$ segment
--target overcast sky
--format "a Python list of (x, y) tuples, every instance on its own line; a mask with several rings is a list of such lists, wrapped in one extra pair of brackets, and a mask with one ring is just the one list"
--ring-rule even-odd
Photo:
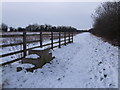
[(95, 10), (100, 4), (100, 2), (5, 2), (3, 3), (2, 4), (2, 22), (3, 22), (9, 26), (16, 27), (24, 27), (30, 24), (38, 23), (39, 24), (43, 24), (58, 25), (56, 26), (61, 25), (70, 26), (74, 27), (78, 29), (88, 29), (92, 27), (92, 23), (93, 23), (91, 16), (92, 12), (93, 14)]

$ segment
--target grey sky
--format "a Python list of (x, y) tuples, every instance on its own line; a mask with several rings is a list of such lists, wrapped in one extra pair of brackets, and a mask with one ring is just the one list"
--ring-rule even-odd
[(92, 21), (91, 14), (95, 12), (94, 11), (99, 4), (100, 6), (100, 2), (4, 2), (2, 5), (2, 21), (8, 25), (8, 26), (17, 27), (24, 27), (30, 24), (36, 23), (41, 24), (43, 24), (58, 25), (56, 26), (61, 25), (72, 26), (78, 29), (88, 29), (92, 27)]

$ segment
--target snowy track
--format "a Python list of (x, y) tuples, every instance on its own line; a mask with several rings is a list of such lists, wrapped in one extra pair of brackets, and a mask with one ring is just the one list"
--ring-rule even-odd
[(110, 45), (110, 44), (104, 42), (98, 38), (88, 33), (83, 33), (74, 37), (74, 43), (62, 47), (61, 49), (57, 48), (52, 51), (53, 54), (56, 58), (52, 61), (44, 66), (43, 67), (42, 69), (37, 69), (37, 70), (33, 72), (35, 73), (27, 72), (24, 70), (20, 72), (16, 72), (16, 67), (17, 67), (19, 63), (18, 62), (14, 63), (13, 64), (6, 67), (3, 67), (3, 87), (8, 88), (55, 88), (110, 88), (117, 88), (118, 86), (118, 48)]

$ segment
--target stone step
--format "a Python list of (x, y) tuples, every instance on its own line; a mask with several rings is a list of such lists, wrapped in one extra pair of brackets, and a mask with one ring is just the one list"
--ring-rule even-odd
[(35, 70), (33, 69), (41, 68), (44, 64), (48, 63), (53, 59), (56, 57), (52, 57), (52, 52), (51, 54), (50, 49), (37, 48), (35, 49), (29, 50), (29, 55), (28, 55), (24, 58), (22, 59), (22, 63), (26, 63), (35, 65), (35, 67), (31, 68), (26, 69), (29, 71)]
[(36, 59), (42, 57), (36, 54), (30, 54), (28, 55), (24, 58), (29, 58)]
[(48, 63), (54, 58), (56, 57), (52, 57), (52, 53), (49, 53), (49, 54), (42, 56), (42, 57), (37, 55), (36, 53), (36, 56), (38, 56), (33, 58), (32, 56), (34, 56), (32, 54), (27, 56), (26, 57), (22, 59), (22, 63), (29, 63), (35, 65), (37, 67), (41, 67), (43, 64)]
[(43, 50), (35, 49), (31, 49), (33, 50), (29, 50), (29, 54), (36, 54), (40, 56), (46, 55), (50, 53), (50, 50), (48, 49)]

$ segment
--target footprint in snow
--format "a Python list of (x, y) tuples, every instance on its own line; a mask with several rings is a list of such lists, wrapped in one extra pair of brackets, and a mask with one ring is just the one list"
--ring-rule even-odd
[(110, 87), (114, 87), (115, 85), (114, 86), (111, 82), (109, 85)]
[(99, 62), (98, 65), (102, 64), (102, 62)]
[(107, 76), (107, 74), (104, 74), (105, 79)]
[(101, 76), (100, 81), (101, 81), (105, 78), (103, 78)]
[(106, 70), (104, 69), (103, 69), (104, 71)]
[(59, 81), (62, 79), (60, 78), (56, 79)]
[(51, 69), (50, 72), (53, 72)]
[(43, 74), (44, 74), (44, 72), (40, 72)]
[[(59, 81), (62, 79), (60, 78), (56, 79)], [(64, 75), (61, 77), (64, 78), (66, 76)]]
[(92, 79), (91, 77), (90, 79)]

